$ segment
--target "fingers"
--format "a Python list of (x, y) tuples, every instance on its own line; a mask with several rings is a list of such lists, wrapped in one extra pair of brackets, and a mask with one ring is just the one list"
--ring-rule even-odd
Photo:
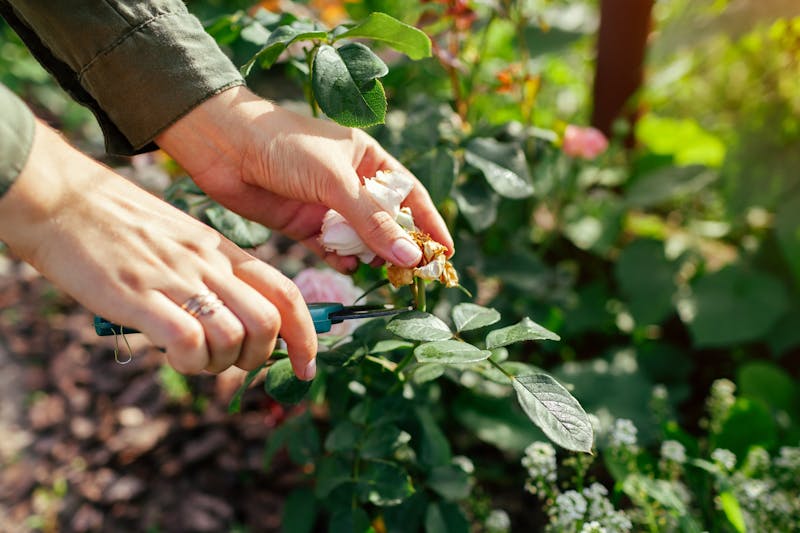
[(181, 288), (162, 292), (174, 305), (170, 313), (179, 315), (174, 320), (179, 320), (183, 328), (179, 328), (165, 344), (169, 361), (177, 370), (188, 373), (196, 373), (202, 370), (217, 373), (233, 365), (239, 358), (245, 336), (245, 327), (237, 316), (216, 294), (205, 287), (199, 286), (195, 289)]
[(379, 255), (394, 264), (409, 267), (416, 266), (421, 259), (421, 252), (419, 248), (388, 212), (384, 211), (370, 196), (354, 173), (348, 179), (329, 190), (329, 205), (340, 213), (352, 226), (367, 246)]
[(454, 243), (444, 220), (436, 208), (428, 192), (419, 180), (404, 166), (386, 151), (373, 139), (364, 134), (367, 148), (357, 169), (360, 175), (373, 176), (380, 170), (397, 170), (414, 177), (414, 187), (402, 204), (411, 208), (414, 218), (415, 224), (432, 237), (436, 241), (447, 247), (451, 257), (454, 251)]
[(228, 362), (244, 370), (253, 370), (266, 361), (274, 349), (281, 324), (281, 317), (274, 305), (252, 287), (235, 277), (215, 275), (208, 280), (208, 285), (226, 302), (226, 306), (235, 316), (239, 322), (243, 332), (243, 340), (236, 358)]
[(286, 343), (293, 369), (298, 378), (305, 380), (312, 380), (316, 373), (317, 336), (308, 308), (296, 285), (272, 267), (253, 258), (235, 264), (234, 274), (269, 300), (275, 307), (280, 317), (280, 335)]
[(415, 224), (430, 235), (432, 239), (448, 248), (448, 256), (452, 257), (454, 250), (454, 242), (444, 220), (438, 211), (434, 206), (429, 194), (422, 184), (415, 178), (415, 184), (405, 201), (404, 205), (410, 207), (414, 216)]

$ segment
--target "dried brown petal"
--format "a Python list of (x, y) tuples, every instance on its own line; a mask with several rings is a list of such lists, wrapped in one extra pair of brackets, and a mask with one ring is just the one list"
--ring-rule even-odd
[(414, 281), (414, 269), (389, 264), (387, 267), (387, 276), (393, 287), (398, 288), (407, 285), (411, 285)]

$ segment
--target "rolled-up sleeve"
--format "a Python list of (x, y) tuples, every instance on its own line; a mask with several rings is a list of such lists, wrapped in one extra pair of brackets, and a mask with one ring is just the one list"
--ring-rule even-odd
[(150, 143), (154, 137), (204, 100), (230, 87), (245, 83), (239, 72), (180, 0), (118, 1), (114, 0), (0, 0), (0, 11), (37, 58), (75, 99), (93, 111), (104, 131), (108, 152), (129, 154), (154, 148)]
[(29, 156), (33, 140), (35, 127), (34, 116), (27, 106), (4, 86), (0, 84), (0, 198), (9, 189), (25, 165)]

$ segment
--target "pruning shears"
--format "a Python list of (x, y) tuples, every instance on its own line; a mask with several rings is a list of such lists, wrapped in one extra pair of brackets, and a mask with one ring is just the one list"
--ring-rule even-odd
[[(335, 302), (307, 303), (317, 334), (329, 332), (334, 324), (338, 324), (350, 319), (360, 319), (393, 315), (405, 311), (412, 310), (412, 306), (396, 307), (388, 305), (370, 305), (348, 306)], [(134, 329), (115, 324), (99, 316), (94, 316), (94, 325), (97, 335), (102, 336), (121, 335), (139, 333)]]

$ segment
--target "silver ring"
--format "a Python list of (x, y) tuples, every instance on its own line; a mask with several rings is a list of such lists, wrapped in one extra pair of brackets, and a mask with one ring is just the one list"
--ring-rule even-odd
[(224, 305), (223, 301), (212, 291), (206, 290), (195, 295), (187, 299), (180, 307), (193, 317), (203, 316), (212, 314)]

